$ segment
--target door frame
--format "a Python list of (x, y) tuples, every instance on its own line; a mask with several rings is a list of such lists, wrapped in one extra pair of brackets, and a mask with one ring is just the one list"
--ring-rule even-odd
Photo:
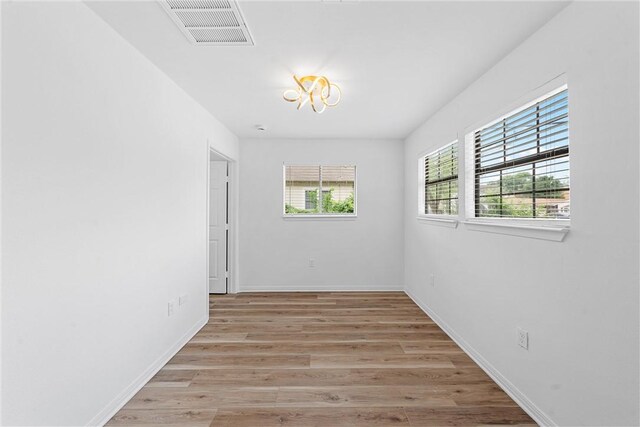
[(237, 162), (231, 158), (223, 154), (208, 144), (207, 155), (206, 200), (206, 259), (206, 294), (209, 295), (209, 234), (210, 198), (211, 153), (218, 157), (222, 161), (226, 161), (228, 166), (228, 181), (227, 198), (228, 220), (227, 251), (228, 281), (227, 279), (227, 293), (232, 294), (237, 293), (237, 240), (238, 236), (237, 229), (237, 200), (238, 196), (237, 187)]

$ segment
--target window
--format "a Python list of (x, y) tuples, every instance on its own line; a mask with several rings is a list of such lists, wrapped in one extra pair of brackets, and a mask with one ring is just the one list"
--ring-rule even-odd
[(285, 216), (311, 216), (315, 215), (348, 216), (354, 216), (356, 212), (355, 187), (356, 166), (340, 166), (318, 165), (308, 166), (284, 165), (284, 199), (283, 208)]
[(309, 210), (313, 210), (317, 209), (317, 190), (305, 190), (305, 208), (303, 209)]
[(458, 215), (458, 155), (457, 151), (458, 147), (457, 140), (436, 151), (421, 158), (421, 163), (424, 167), (424, 205), (420, 207), (422, 214)]
[(475, 216), (493, 218), (523, 218), (568, 219), (570, 215), (569, 144), (568, 93), (565, 86), (535, 102), (473, 133), (473, 146), (475, 169)]
[[(317, 190), (305, 190), (305, 210), (313, 210), (317, 209), (318, 205), (318, 194)], [(332, 193), (327, 190), (323, 190), (322, 193), (326, 198), (326, 195)]]

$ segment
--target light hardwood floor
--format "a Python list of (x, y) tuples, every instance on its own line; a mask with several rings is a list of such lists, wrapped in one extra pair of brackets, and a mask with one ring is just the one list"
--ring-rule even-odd
[(251, 293), (210, 297), (210, 322), (107, 424), (111, 426), (260, 426), (438, 426), (504, 424), (535, 425), (532, 419), (520, 408), (402, 292), (328, 292), (324, 293)]

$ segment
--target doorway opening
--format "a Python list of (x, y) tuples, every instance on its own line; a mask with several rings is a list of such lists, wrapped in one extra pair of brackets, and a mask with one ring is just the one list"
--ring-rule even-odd
[(232, 292), (230, 267), (232, 259), (231, 231), (232, 217), (230, 190), (230, 180), (232, 163), (229, 159), (211, 149), (209, 153), (208, 206), (208, 290), (210, 294), (224, 294)]

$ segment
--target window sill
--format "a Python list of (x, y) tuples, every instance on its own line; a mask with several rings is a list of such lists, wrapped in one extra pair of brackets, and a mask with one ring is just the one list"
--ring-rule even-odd
[(292, 220), (296, 221), (300, 220), (315, 221), (321, 221), (330, 220), (328, 221), (337, 220), (356, 220), (358, 215), (283, 215), (282, 218), (284, 220)]
[(551, 241), (562, 242), (566, 235), (570, 230), (569, 226), (563, 225), (543, 225), (519, 224), (511, 222), (493, 222), (474, 220), (463, 221), (467, 229), (474, 231), (486, 232), (538, 239)]
[(457, 228), (458, 224), (458, 220), (451, 217), (442, 216), (442, 217), (437, 216), (419, 215), (417, 218), (418, 221), (427, 224), (444, 227), (453, 228)]

